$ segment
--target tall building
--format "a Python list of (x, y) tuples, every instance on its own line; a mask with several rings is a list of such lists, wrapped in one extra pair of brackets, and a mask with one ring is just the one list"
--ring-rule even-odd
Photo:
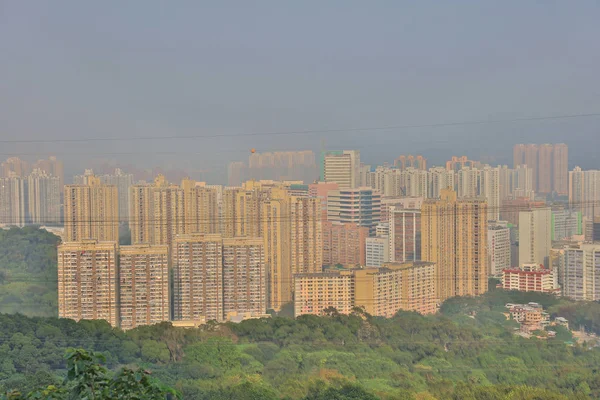
[(380, 236), (376, 237), (370, 237), (366, 238), (365, 243), (365, 266), (368, 268), (379, 268), (383, 266), (383, 264), (389, 262), (389, 251), (388, 249), (389, 245), (387, 236)]
[(26, 199), (25, 180), (13, 174), (11, 177), (0, 178), (0, 224), (10, 226), (24, 226), (26, 221), (26, 214), (27, 210), (26, 205)]
[(553, 166), (553, 189), (557, 194), (562, 195), (568, 195), (568, 146), (563, 143), (554, 145)]
[(487, 245), (487, 203), (481, 199), (465, 199), (457, 200), (457, 193), (447, 189), (442, 191), (440, 200), (427, 200), (423, 205), (421, 212), (421, 259), (435, 263), (437, 267), (436, 286), (436, 295), (440, 302), (452, 296), (479, 295), (487, 292), (487, 274), (488, 270)]
[(489, 266), (490, 268), (489, 275), (498, 277), (502, 275), (502, 270), (507, 269), (511, 267), (511, 246), (510, 229), (506, 222), (499, 222), (497, 223), (490, 223), (488, 226), (488, 248)]
[(540, 193), (545, 194), (551, 193), (553, 189), (553, 179), (552, 175), (553, 167), (553, 145), (549, 144), (541, 144), (538, 149), (538, 166), (537, 170), (538, 178), (538, 187), (537, 191)]
[(2, 173), (2, 177), (7, 178), (13, 176), (24, 178), (30, 173), (30, 165), (25, 161), (17, 157), (9, 157), (6, 161), (1, 163), (0, 168)]
[(582, 217), (580, 212), (568, 209), (553, 209), (551, 218), (551, 241), (560, 241), (572, 238), (574, 236), (583, 234), (583, 224)]
[(402, 170), (410, 167), (413, 168), (423, 170), (427, 170), (427, 159), (420, 155), (415, 156), (411, 155), (406, 156), (401, 154), (394, 162), (394, 166)]
[(555, 192), (561, 195), (568, 195), (568, 183), (567, 179), (568, 169), (568, 148), (566, 144), (562, 143), (560, 144), (544, 144), (540, 145), (534, 144), (519, 144), (515, 145), (513, 150), (514, 166), (515, 168), (521, 165), (525, 165), (532, 169), (532, 177), (533, 189), (538, 192), (544, 194)]
[(114, 327), (118, 327), (118, 281), (117, 260), (116, 256), (117, 246), (116, 242), (102, 242), (92, 239), (86, 239), (76, 242), (66, 242), (58, 247), (58, 309), (59, 318), (69, 318), (77, 321), (83, 319), (104, 319)]
[(562, 285), (562, 296), (577, 300), (595, 301), (600, 300), (600, 244), (596, 243), (586, 243), (578, 245), (578, 248), (568, 248), (564, 249), (564, 253), (560, 260), (559, 267), (560, 280)]
[(435, 283), (436, 273), (434, 264), (427, 262), (412, 262), (410, 263), (386, 263), (380, 268), (375, 268), (329, 271), (321, 273), (301, 274), (295, 276), (295, 296), (294, 303), (296, 316), (307, 314), (322, 315), (326, 309), (333, 307), (340, 313), (349, 314), (354, 307), (363, 307), (369, 314), (388, 318), (394, 316), (399, 310), (414, 311), (424, 314), (436, 312)]
[(124, 173), (121, 169), (117, 168), (113, 175), (104, 175), (100, 176), (101, 182), (106, 185), (116, 186), (118, 195), (119, 217), (120, 222), (125, 222), (129, 221), (130, 191), (131, 186), (133, 186), (134, 182), (133, 174)]
[(175, 240), (175, 258), (176, 262), (174, 270), (174, 320), (199, 320), (203, 318), (210, 320), (222, 321), (224, 317), (223, 284), (223, 258), (222, 237), (217, 235), (189, 234), (191, 235), (178, 235)]
[(519, 212), (519, 264), (537, 264), (547, 266), (549, 265), (549, 258), (551, 246), (551, 225), (552, 213), (550, 208), (540, 208)]
[(302, 273), (318, 272), (322, 270), (323, 260), (322, 246), (323, 240), (321, 218), (321, 208), (319, 199), (295, 196), (289, 196), (289, 220), (290, 226), (289, 231), (291, 235), (290, 244), (291, 267), (293, 274)]
[(322, 166), (321, 181), (328, 182), (334, 182), (338, 184), (340, 189), (352, 189), (360, 186), (360, 152), (357, 150), (344, 150), (342, 151), (328, 151), (322, 154)]
[(224, 317), (233, 312), (262, 314), (266, 313), (267, 289), (267, 273), (265, 263), (264, 244), (262, 238), (223, 238), (223, 307)]
[(59, 182), (59, 193), (62, 193), (62, 188), (64, 184), (64, 166), (62, 161), (57, 159), (55, 156), (51, 156), (46, 159), (38, 160), (33, 166), (33, 170), (38, 169), (43, 172), (47, 175), (58, 178)]
[(119, 247), (119, 293), (120, 327), (124, 330), (131, 329), (145, 325), (150, 325), (170, 320), (170, 301), (169, 270), (168, 266), (169, 254), (167, 246), (153, 246), (146, 244), (123, 246)]
[(61, 188), (59, 177), (48, 175), (45, 171), (38, 169), (34, 169), (27, 179), (28, 218), (28, 222), (38, 225), (61, 225)]
[[(367, 239), (369, 235), (369, 229), (353, 223), (340, 223), (328, 221), (322, 224), (323, 238), (323, 265), (329, 266), (340, 265), (347, 267), (353, 267), (364, 266), (366, 262), (365, 245)], [(314, 272), (320, 272), (316, 269)]]
[(327, 195), (330, 190), (338, 190), (339, 186), (333, 182), (317, 182), (309, 185), (309, 197), (317, 198), (320, 200), (321, 208), (321, 218), (322, 222), (327, 221)]
[(407, 262), (419, 260), (421, 255), (421, 209), (406, 209), (391, 205), (389, 214), (388, 255), (389, 262)]
[[(309, 183), (315, 181), (318, 177), (318, 173), (314, 151), (305, 150), (303, 151), (285, 151), (260, 153), (256, 152), (249, 154), (248, 167), (245, 171), (245, 179), (286, 181), (291, 180), (301, 181)], [(230, 185), (236, 184), (232, 178)]]
[(267, 277), (269, 290), (267, 304), (268, 308), (278, 311), (283, 305), (292, 301), (292, 275), (289, 244), (291, 239), (290, 224), (286, 223), (286, 218), (289, 218), (289, 205), (285, 195), (269, 198), (262, 205), (262, 219), (261, 221), (265, 252), (265, 259), (267, 267)]
[(327, 217), (328, 221), (332, 222), (349, 223), (355, 223), (361, 226), (368, 227), (371, 235), (375, 235), (375, 227), (380, 223), (381, 207), (381, 197), (378, 192), (370, 188), (364, 188), (332, 190), (328, 192), (327, 205), (328, 212)]
[(185, 222), (184, 229), (185, 233), (197, 233), (216, 234), (220, 233), (219, 228), (219, 213), (218, 194), (216, 189), (207, 187), (202, 183), (187, 179), (183, 179), (181, 186), (183, 190), (184, 202), (184, 218)]
[(571, 208), (582, 212), (583, 216), (591, 220), (596, 217), (600, 217), (600, 171), (596, 170), (588, 170), (584, 171), (579, 167), (575, 167), (569, 174), (569, 202)]
[(480, 189), (479, 194), (486, 199), (488, 206), (488, 221), (499, 221), (500, 205), (500, 169), (486, 166), (480, 170), (480, 181), (479, 185)]
[(119, 238), (118, 195), (116, 186), (108, 185), (103, 185), (98, 177), (90, 176), (88, 185), (66, 185), (64, 189), (64, 209), (65, 241), (80, 241), (86, 239), (96, 239), (100, 241), (113, 241), (118, 242)]

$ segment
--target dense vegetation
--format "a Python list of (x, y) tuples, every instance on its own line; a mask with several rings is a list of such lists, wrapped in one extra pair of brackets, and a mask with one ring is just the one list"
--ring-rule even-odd
[[(60, 381), (67, 367), (63, 357), (66, 348), (77, 347), (103, 353), (108, 367), (114, 370), (133, 364), (152, 371), (154, 377), (177, 390), (187, 399), (271, 399), (280, 398), (305, 399), (354, 398), (420, 399), (588, 398), (600, 397), (600, 351), (582, 345), (568, 346), (560, 339), (525, 339), (512, 334), (513, 324), (496, 311), (481, 311), (472, 318), (463, 314), (426, 316), (403, 312), (390, 319), (374, 318), (359, 310), (347, 317), (333, 312), (327, 317), (304, 316), (296, 319), (282, 318), (251, 320), (238, 324), (209, 324), (200, 329), (175, 329), (168, 323), (123, 332), (102, 321), (75, 321), (50, 318), (30, 318), (18, 315), (0, 315), (0, 391), (17, 390), (24, 393)], [(536, 397), (523, 394), (537, 392)]]
[[(526, 303), (532, 301), (543, 304), (552, 314), (566, 317), (577, 328), (581, 325), (600, 334), (600, 303), (576, 303), (546, 295), (495, 290), (476, 298), (453, 298), (444, 303), (439, 315), (424, 316), (402, 311), (391, 319), (375, 318), (358, 309), (352, 315), (340, 315), (332, 309), (327, 317), (303, 316), (296, 319), (282, 316), (237, 324), (209, 324), (200, 329), (174, 329), (169, 322), (125, 332), (112, 328), (104, 321), (75, 321), (35, 316), (0, 314), (0, 393), (17, 391), (25, 394), (51, 385), (60, 389), (70, 362), (63, 357), (68, 348), (80, 348), (105, 355), (107, 368), (116, 374), (108, 379), (122, 376), (122, 371), (151, 371), (153, 378), (178, 391), (185, 399), (583, 399), (600, 398), (600, 351), (585, 344), (566, 345), (571, 333), (558, 329), (557, 338), (527, 339), (514, 335), (515, 322), (508, 321), (503, 314), (505, 303)], [(57, 237), (32, 228), (0, 231), (0, 268), (5, 283), (0, 283), (0, 303), (12, 307), (5, 311), (40, 312), (43, 304), (47, 311), (56, 299), (48, 299), (55, 287)], [(43, 303), (30, 286), (39, 286), (45, 290), (48, 303)], [(9, 289), (13, 298), (20, 299), (17, 306), (5, 300)], [(12, 289), (14, 284), (27, 283), (22, 291)], [(39, 310), (26, 307), (37, 302)]]
[(57, 247), (60, 242), (60, 237), (36, 227), (17, 228), (13, 227), (7, 230), (0, 230), (0, 312), (7, 313), (19, 312), (29, 316), (57, 316)]

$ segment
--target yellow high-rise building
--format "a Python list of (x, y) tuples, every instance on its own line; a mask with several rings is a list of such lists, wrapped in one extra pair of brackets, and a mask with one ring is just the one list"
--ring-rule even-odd
[(117, 243), (113, 241), (109, 242), (100, 242), (94, 239), (88, 239), (77, 242), (66, 242), (58, 247), (58, 295), (59, 317), (77, 320), (86, 319), (94, 320), (103, 319), (115, 327), (119, 325), (118, 316), (118, 288), (117, 256)]
[(428, 200), (424, 202), (421, 211), (421, 260), (436, 263), (437, 268), (436, 285), (436, 295), (440, 302), (454, 296), (479, 295), (487, 291), (487, 203), (481, 199), (465, 199), (457, 200), (457, 194), (451, 189), (442, 189), (440, 200)]
[(80, 241), (86, 239), (96, 239), (100, 241), (119, 241), (119, 232), (118, 195), (116, 186), (101, 184), (100, 179), (94, 176), (90, 176), (87, 185), (66, 185), (64, 191), (64, 211), (65, 241)]
[(188, 234), (190, 235), (180, 235), (175, 239), (174, 258), (175, 263), (174, 272), (174, 320), (202, 320), (200, 319), (222, 321), (224, 317), (223, 308), (223, 268), (222, 237), (218, 235)]
[(168, 260), (168, 246), (153, 246), (145, 244), (139, 245), (121, 246), (119, 250), (119, 273), (120, 283), (119, 287), (120, 327), (125, 330), (134, 328), (138, 326), (155, 324), (170, 319), (170, 298)]

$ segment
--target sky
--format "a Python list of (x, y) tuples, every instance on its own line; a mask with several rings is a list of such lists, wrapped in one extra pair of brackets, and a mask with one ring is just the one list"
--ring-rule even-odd
[[(0, 158), (17, 155), (32, 161), (52, 153), (65, 160), (67, 174), (79, 173), (99, 158), (142, 167), (184, 168), (194, 178), (225, 184), (227, 162), (247, 159), (250, 147), (260, 151), (320, 149), (323, 139), (327, 149), (359, 149), (364, 163), (381, 164), (403, 154), (423, 154), (431, 165), (439, 165), (455, 154), (497, 163), (512, 164), (512, 146), (516, 143), (566, 142), (570, 149), (570, 167), (600, 168), (600, 116), (548, 120), (379, 130), (369, 128), (600, 113), (600, 3), (596, 1), (418, 1), (226, 1), (212, 2), (179, 0), (174, 2), (144, 0), (88, 2), (59, 0), (33, 2), (0, 0)], [(7, 143), (2, 141), (101, 138), (119, 139), (99, 142), (51, 142)], [(192, 139), (126, 140), (151, 136), (208, 136)], [(337, 131), (260, 136), (255, 133), (326, 130)]]

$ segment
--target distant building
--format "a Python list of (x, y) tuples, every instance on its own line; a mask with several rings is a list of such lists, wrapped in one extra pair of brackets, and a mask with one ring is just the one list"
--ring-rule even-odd
[(552, 210), (551, 231), (551, 241), (559, 241), (571, 238), (574, 236), (583, 234), (582, 217), (581, 212), (567, 209), (558, 209)]
[(559, 257), (559, 279), (562, 285), (562, 295), (577, 300), (595, 301), (600, 300), (600, 244), (596, 243), (584, 243), (565, 249)]

